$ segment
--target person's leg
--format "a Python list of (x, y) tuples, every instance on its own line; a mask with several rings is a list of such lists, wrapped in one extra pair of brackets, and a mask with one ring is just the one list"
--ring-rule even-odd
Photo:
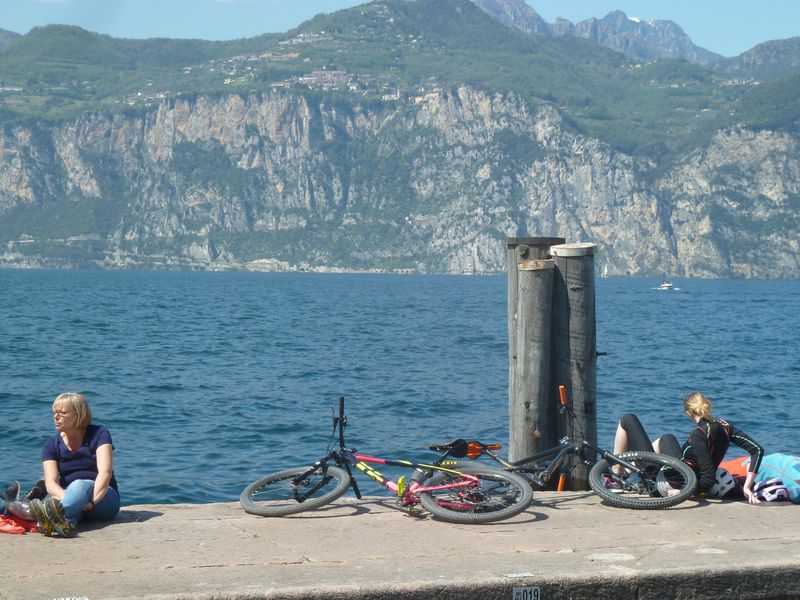
[(94, 491), (94, 480), (75, 480), (66, 487), (64, 496), (60, 501), (63, 508), (64, 515), (73, 525), (77, 525), (83, 516), (83, 508), (92, 498)]
[(653, 442), (653, 445), (655, 452), (671, 456), (676, 458), (680, 458), (682, 454), (681, 446), (676, 437), (672, 434), (665, 434)]
[(617, 454), (628, 451), (645, 451), (654, 452), (653, 447), (646, 432), (636, 414), (627, 413), (622, 415), (615, 436), (614, 453)]
[(99, 522), (110, 521), (114, 519), (119, 511), (120, 507), (120, 498), (117, 491), (109, 487), (105, 495), (97, 504), (94, 508), (84, 513), (83, 517), (86, 521)]
[[(631, 413), (622, 414), (615, 436), (614, 449), (614, 454), (620, 454), (631, 450), (638, 451), (654, 451), (648, 436), (637, 416)], [(613, 470), (617, 475), (622, 475), (623, 468), (619, 465), (614, 465)]]

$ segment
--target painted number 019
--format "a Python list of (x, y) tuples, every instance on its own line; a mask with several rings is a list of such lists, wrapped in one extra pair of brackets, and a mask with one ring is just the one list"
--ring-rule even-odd
[(530, 586), (526, 587), (517, 587), (513, 588), (513, 593), (512, 600), (541, 600), (540, 590), (538, 586)]

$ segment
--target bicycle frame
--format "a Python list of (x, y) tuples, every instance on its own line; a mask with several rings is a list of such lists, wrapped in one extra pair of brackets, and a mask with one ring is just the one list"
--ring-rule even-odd
[[(584, 456), (583, 449), (590, 449), (595, 457), (599, 456), (623, 467), (633, 472), (640, 473), (640, 469), (622, 458), (606, 451), (584, 440), (579, 442), (568, 437), (564, 437), (558, 446), (553, 447), (515, 461), (507, 461), (494, 452), (491, 447), (481, 444), (481, 452), (502, 465), (505, 470), (523, 474), (537, 486), (544, 488), (556, 471), (560, 469), (568, 457), (573, 455)], [(595, 462), (583, 459), (587, 466)], [(545, 466), (541, 466), (544, 460), (550, 459)], [(529, 467), (525, 465), (534, 465)]]
[[(331, 451), (323, 458), (318, 461), (304, 473), (295, 478), (294, 482), (299, 482), (320, 468), (324, 470), (329, 462), (333, 462), (338, 466), (345, 468), (350, 479), (350, 486), (359, 500), (362, 496), (351, 468), (354, 467), (393, 494), (399, 497), (401, 504), (413, 506), (420, 503), (418, 495), (424, 492), (458, 488), (470, 488), (480, 485), (479, 479), (469, 474), (435, 464), (418, 463), (401, 459), (388, 459), (358, 452), (353, 448), (347, 448), (344, 439), (344, 429), (348, 423), (344, 411), (344, 396), (339, 397), (339, 415), (333, 417), (334, 431), (338, 428), (339, 436), (339, 448)], [(387, 478), (378, 470), (371, 467), (369, 463), (417, 470), (416, 473), (435, 471), (441, 471), (459, 475), (461, 480), (434, 486), (424, 486), (413, 478), (411, 482), (406, 482), (404, 475), (396, 481)], [(298, 486), (294, 490), (294, 499), (301, 503), (326, 483), (323, 479), (318, 487), (312, 488), (303, 496), (298, 493)], [(442, 503), (444, 507), (463, 508), (469, 505), (454, 502)], [(440, 461), (449, 454), (446, 452)]]
[[(602, 449), (585, 440), (578, 441), (569, 436), (564, 436), (558, 445), (515, 461), (506, 461), (493, 450), (499, 450), (503, 446), (498, 444), (488, 445), (475, 441), (466, 442), (466, 455), (472, 458), (477, 458), (480, 454), (484, 454), (501, 465), (507, 471), (523, 474), (530, 481), (539, 487), (544, 488), (558, 469), (562, 468), (567, 458), (571, 456), (579, 456), (588, 467), (597, 462), (598, 456), (622, 467), (630, 472), (641, 474), (641, 469), (623, 458)], [(576, 417), (569, 406), (565, 387), (559, 385), (560, 401), (559, 412), (568, 418)], [(591, 449), (594, 460), (588, 460), (585, 456), (584, 449)], [(432, 446), (431, 450), (447, 449), (448, 453), (454, 448), (446, 446)], [(563, 487), (563, 478), (559, 483), (559, 490)], [(546, 464), (542, 465), (546, 459), (550, 459)], [(562, 478), (565, 473), (565, 468), (562, 472)]]

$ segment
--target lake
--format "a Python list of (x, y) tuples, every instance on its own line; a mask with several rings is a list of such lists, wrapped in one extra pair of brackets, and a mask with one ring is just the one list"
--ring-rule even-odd
[[(60, 391), (80, 391), (88, 396), (96, 421), (109, 426), (115, 443), (115, 468), (124, 503), (232, 501), (244, 486), (261, 475), (318, 458), (331, 440), (331, 411), (341, 393), (347, 397), (348, 441), (360, 449), (385, 456), (431, 459), (426, 445), (463, 436), (508, 443), (507, 277), (487, 277), (272, 273), (0, 270), (0, 392), (6, 425), (0, 460), (0, 484), (17, 478), (27, 487), (41, 472), (41, 445), (52, 432), (51, 403)], [(658, 280), (609, 278), (596, 280), (597, 327), (598, 357), (598, 432), (600, 444), (610, 448), (619, 413), (638, 412), (652, 437), (670, 431), (685, 439), (691, 425), (682, 412), (682, 397), (697, 388), (713, 399), (715, 411), (758, 439), (767, 450), (800, 454), (799, 411), (800, 281), (675, 280), (676, 291), (658, 291)]]

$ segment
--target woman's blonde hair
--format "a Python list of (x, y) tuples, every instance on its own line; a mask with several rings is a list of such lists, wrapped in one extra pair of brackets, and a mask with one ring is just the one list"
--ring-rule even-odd
[(684, 400), (684, 410), (688, 412), (692, 417), (697, 416), (708, 419), (712, 419), (712, 407), (711, 402), (705, 395), (697, 391), (695, 391), (688, 394)]
[(73, 392), (67, 392), (59, 395), (54, 401), (52, 407), (54, 411), (60, 408), (67, 408), (76, 414), (77, 418), (76, 425), (76, 429), (85, 429), (92, 423), (92, 416), (87, 399), (83, 395)]

